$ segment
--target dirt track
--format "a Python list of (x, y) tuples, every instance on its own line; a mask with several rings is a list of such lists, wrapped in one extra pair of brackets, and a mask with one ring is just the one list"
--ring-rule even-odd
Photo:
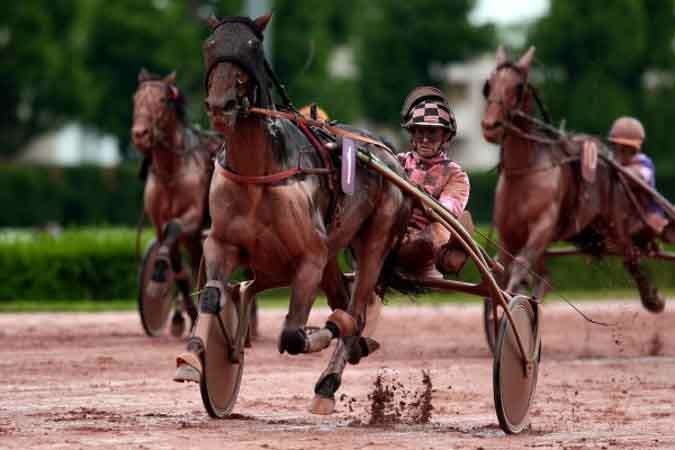
[[(383, 348), (358, 366), (347, 367), (335, 416), (314, 416), (306, 411), (315, 382), (330, 354), (291, 357), (276, 353), (276, 338), (284, 312), (279, 310), (264, 310), (261, 321), (262, 337), (248, 353), (243, 383), (233, 420), (210, 420), (202, 407), (198, 386), (172, 383), (173, 359), (185, 344), (170, 338), (146, 339), (135, 313), (0, 315), (0, 448), (161, 448), (368, 449), (417, 448), (518, 449), (525, 448), (612, 449), (675, 448), (675, 310), (671, 307), (658, 317), (642, 311), (638, 302), (580, 304), (592, 316), (618, 324), (607, 328), (587, 325), (564, 304), (545, 304), (543, 330), (543, 356), (530, 429), (520, 436), (505, 436), (499, 429), (492, 398), (492, 362), (484, 343), (478, 306), (462, 306), (385, 308), (377, 337)], [(389, 384), (400, 383), (409, 394), (406, 401), (423, 391), (422, 369), (428, 370), (433, 385), (431, 422), (425, 425), (410, 424), (409, 412), (402, 408), (400, 423), (383, 426), (366, 425), (371, 418), (369, 395), (379, 372)], [(321, 324), (328, 311), (320, 309), (311, 319), (312, 324)]]

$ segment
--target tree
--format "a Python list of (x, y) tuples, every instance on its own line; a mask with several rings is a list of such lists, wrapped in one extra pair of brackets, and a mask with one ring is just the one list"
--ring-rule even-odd
[(358, 31), (360, 38), (357, 50), (357, 60), (361, 76), (360, 90), (367, 115), (374, 120), (393, 125), (398, 122), (398, 114), (405, 95), (418, 84), (436, 84), (430, 73), (431, 63), (444, 63), (464, 60), (480, 52), (494, 47), (495, 37), (494, 29), (490, 26), (472, 26), (467, 17), (475, 5), (475, 0), (460, 0), (449, 2), (440, 2), (433, 0), (370, 0), (358, 2), (357, 11)]
[[(177, 83), (186, 94), (194, 117), (203, 119), (203, 100), (204, 96), (201, 46), (209, 31), (202, 17), (194, 17), (201, 5), (209, 7), (210, 2), (173, 2), (122, 0), (111, 2), (100, 0), (89, 0), (81, 11), (83, 26), (86, 30), (87, 41), (83, 51), (83, 63), (88, 73), (88, 105), (83, 115), (85, 122), (117, 136), (124, 150), (127, 146), (132, 118), (132, 96), (137, 87), (137, 75), (142, 66), (161, 74), (166, 74), (174, 70), (177, 72)], [(236, 0), (219, 2), (225, 14), (235, 15), (240, 9), (240, 2)]]
[[(555, 116), (565, 117), (570, 128), (604, 135), (615, 118), (621, 115), (633, 115), (642, 118), (648, 133), (648, 151), (658, 158), (664, 158), (668, 135), (662, 125), (675, 119), (675, 109), (664, 105), (666, 98), (672, 98), (673, 90), (672, 76), (675, 58), (672, 45), (675, 37), (675, 2), (659, 0), (619, 0), (607, 3), (597, 3), (580, 0), (552, 0), (549, 13), (534, 26), (529, 37), (529, 43), (537, 46), (537, 57), (545, 68), (544, 73), (555, 73), (559, 75), (547, 79), (541, 89)], [(647, 86), (645, 80), (650, 75), (665, 75), (657, 86)]]
[(77, 93), (77, 84), (82, 80), (83, 70), (72, 50), (72, 43), (79, 38), (73, 26), (74, 19), (71, 13), (78, 5), (77, 0), (66, 0), (54, 2), (45, 2), (38, 0), (26, 0), (18, 2), (10, 2), (3, 6), (3, 13), (0, 17), (0, 102), (2, 109), (0, 116), (0, 134), (2, 138), (0, 158), (12, 156), (19, 147), (36, 134), (58, 125), (81, 109), (81, 99)]

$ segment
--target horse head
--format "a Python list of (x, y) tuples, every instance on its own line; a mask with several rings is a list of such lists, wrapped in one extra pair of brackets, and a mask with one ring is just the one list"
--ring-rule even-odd
[(134, 108), (132, 131), (132, 139), (136, 147), (142, 152), (146, 152), (157, 146), (164, 148), (169, 147), (178, 121), (183, 120), (184, 110), (184, 97), (175, 83), (175, 71), (163, 78), (149, 72), (143, 68), (138, 75), (138, 88), (133, 98)]
[(269, 107), (273, 104), (270, 89), (269, 71), (263, 48), (263, 33), (271, 18), (271, 13), (253, 20), (245, 17), (226, 17), (220, 20), (213, 16), (210, 17), (208, 23), (212, 33), (206, 40), (203, 46), (203, 56), (206, 74), (205, 79), (206, 97), (205, 106), (214, 127), (223, 132), (231, 131), (235, 125), (239, 113), (251, 106)]
[(535, 48), (531, 47), (516, 63), (509, 61), (501, 45), (496, 52), (496, 68), (485, 82), (483, 89), (483, 95), (486, 100), (486, 107), (481, 125), (484, 138), (491, 143), (501, 144), (506, 130), (514, 121), (514, 113), (518, 111), (528, 113), (531, 108), (531, 90), (528, 81), (529, 68), (534, 56)]

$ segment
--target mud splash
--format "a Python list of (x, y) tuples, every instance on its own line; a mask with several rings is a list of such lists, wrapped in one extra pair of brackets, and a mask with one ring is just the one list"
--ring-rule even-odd
[(433, 408), (432, 401), (433, 384), (428, 370), (422, 370), (422, 387), (409, 389), (400, 381), (397, 371), (381, 370), (377, 374), (372, 391), (368, 396), (370, 403), (369, 411), (370, 415), (366, 423), (372, 426), (388, 426), (400, 424), (415, 425), (426, 424), (430, 422)]

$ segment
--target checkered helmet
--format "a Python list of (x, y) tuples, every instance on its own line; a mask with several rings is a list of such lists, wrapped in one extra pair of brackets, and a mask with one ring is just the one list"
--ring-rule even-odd
[(450, 139), (456, 134), (456, 121), (453, 113), (450, 109), (446, 98), (441, 91), (435, 88), (423, 86), (417, 88), (410, 93), (406, 99), (402, 113), (402, 126), (407, 129), (413, 126), (428, 126), (441, 127), (451, 132)]

